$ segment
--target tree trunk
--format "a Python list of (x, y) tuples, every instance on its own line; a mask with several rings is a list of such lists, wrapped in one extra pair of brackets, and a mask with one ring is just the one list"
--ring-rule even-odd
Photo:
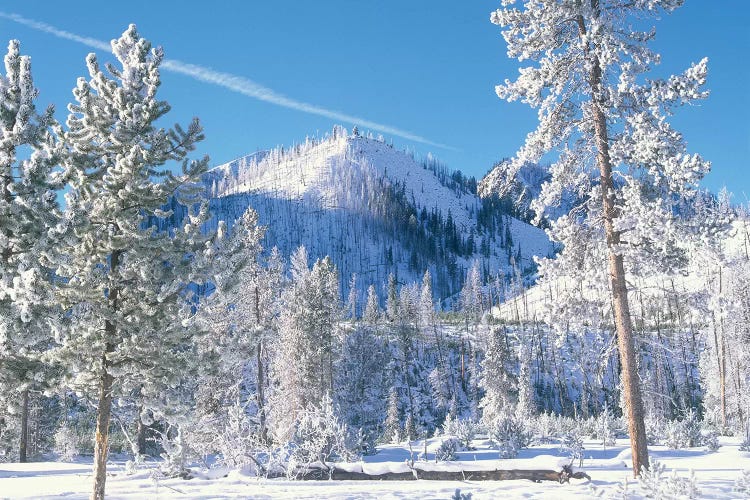
[(108, 439), (112, 400), (112, 391), (113, 377), (106, 370), (106, 353), (103, 357), (104, 370), (100, 378), (100, 382), (96, 426), (94, 457), (94, 485), (91, 500), (103, 500), (105, 492), (106, 472), (106, 465), (108, 453)]
[(257, 395), (258, 413), (260, 432), (260, 436), (263, 442), (268, 442), (268, 436), (266, 424), (266, 418), (264, 402), (265, 401), (264, 394), (264, 385), (265, 383), (264, 378), (262, 356), (262, 342), (259, 342), (256, 349), (257, 363)]
[[(264, 395), (264, 387), (265, 383), (264, 379), (262, 353), (262, 339), (260, 339), (256, 347), (257, 373), (257, 389), (256, 393), (257, 397), (259, 425), (260, 429), (260, 436), (263, 442), (268, 442), (268, 435), (266, 425), (265, 400)], [(259, 290), (257, 285), (254, 290), (254, 305), (256, 325), (261, 326), (260, 301)]]
[(28, 389), (25, 389), (22, 394), (21, 421), (19, 453), (19, 462), (23, 463), (27, 463), (28, 433), (29, 399), (29, 393)]
[[(720, 314), (720, 337), (721, 341), (720, 360), (720, 388), (721, 400), (722, 422), (723, 427), (726, 428), (727, 423), (726, 420), (727, 407), (726, 388), (726, 353), (725, 332), (723, 314)], [(723, 278), (722, 267), (719, 267), (719, 295), (721, 296), (723, 292)]]
[[(110, 320), (105, 320), (104, 334), (105, 338), (105, 350), (102, 356), (101, 374), (99, 381), (99, 391), (97, 411), (94, 457), (94, 482), (91, 500), (103, 500), (105, 495), (106, 467), (108, 455), (108, 441), (112, 402), (112, 389), (114, 378), (109, 372), (109, 362), (106, 356), (115, 350), (115, 340), (117, 333), (117, 326)], [(111, 287), (109, 294), (109, 307), (113, 313), (117, 311), (119, 291), (117, 287)], [(110, 256), (110, 272), (115, 271), (119, 264), (120, 251), (115, 250)]]
[(141, 414), (143, 410), (142, 406), (139, 406), (137, 411), (136, 420), (136, 440), (137, 454), (142, 455), (146, 455), (146, 432), (147, 426), (142, 423)]
[[(597, 158), (602, 194), (603, 220), (608, 250), (608, 264), (615, 325), (621, 362), (621, 381), (627, 415), (632, 454), (633, 474), (638, 477), (642, 468), (649, 468), (648, 453), (644, 419), (643, 405), (637, 368), (634, 338), (628, 299), (628, 293), (624, 267), (623, 257), (618, 248), (620, 244), (620, 233), (615, 228), (615, 221), (618, 215), (614, 199), (614, 186), (612, 176), (612, 166), (609, 150), (607, 121), (604, 113), (601, 93), (602, 79), (600, 62), (596, 54), (592, 54), (587, 45), (584, 49), (587, 58), (591, 64), (589, 82), (592, 98)], [(581, 38), (586, 37), (586, 28), (582, 14), (576, 18)], [(598, 0), (591, 0), (593, 10), (598, 11)]]

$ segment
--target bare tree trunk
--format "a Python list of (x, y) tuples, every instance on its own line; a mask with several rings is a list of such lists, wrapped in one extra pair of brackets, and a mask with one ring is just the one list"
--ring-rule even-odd
[(105, 492), (106, 472), (106, 465), (108, 454), (108, 438), (111, 413), (112, 397), (111, 391), (113, 382), (113, 377), (106, 370), (106, 353), (103, 357), (104, 370), (101, 376), (100, 380), (96, 427), (94, 458), (94, 485), (91, 500), (103, 500)]
[(142, 423), (141, 414), (143, 410), (142, 406), (139, 406), (137, 410), (136, 421), (136, 440), (137, 454), (142, 455), (146, 455), (146, 432), (147, 426)]
[[(648, 468), (648, 453), (644, 419), (643, 405), (638, 374), (632, 324), (628, 299), (628, 292), (622, 254), (618, 252), (621, 234), (615, 228), (615, 221), (618, 215), (614, 199), (614, 186), (612, 176), (612, 166), (609, 150), (607, 121), (604, 113), (601, 93), (602, 77), (600, 62), (596, 54), (591, 54), (586, 45), (585, 54), (591, 64), (589, 83), (592, 95), (593, 112), (597, 157), (602, 194), (603, 218), (608, 250), (608, 264), (615, 325), (621, 362), (621, 380), (627, 415), (632, 454), (633, 474), (638, 477), (642, 468)], [(581, 38), (586, 37), (586, 28), (582, 14), (576, 18)], [(590, 0), (594, 10), (598, 11), (598, 0)]]
[[(106, 356), (115, 350), (115, 342), (118, 327), (110, 320), (105, 320), (105, 350), (102, 356), (102, 363), (99, 387), (94, 454), (94, 482), (91, 500), (103, 500), (105, 495), (106, 469), (108, 454), (108, 441), (112, 402), (112, 389), (114, 378), (109, 372), (109, 362)], [(112, 312), (116, 312), (118, 307), (118, 300), (119, 292), (118, 288), (114, 287), (109, 292), (109, 304)], [(120, 251), (114, 251), (110, 258), (110, 272), (116, 270), (119, 264)]]
[[(721, 341), (720, 358), (720, 388), (721, 400), (722, 422), (723, 427), (726, 427), (726, 408), (727, 404), (726, 391), (726, 354), (725, 331), (723, 315), (720, 315), (720, 337)], [(723, 294), (723, 277), (722, 268), (719, 266), (719, 295)], [(718, 351), (716, 356), (719, 356)]]
[(258, 413), (261, 439), (266, 443), (268, 440), (268, 436), (266, 424), (266, 420), (264, 390), (264, 383), (265, 385), (264, 377), (262, 355), (262, 342), (259, 342), (256, 349), (257, 365), (257, 395)]
[(29, 400), (29, 393), (28, 389), (25, 389), (22, 394), (21, 423), (21, 430), (19, 449), (19, 462), (23, 463), (27, 463), (28, 433)]
[[(263, 345), (262, 339), (259, 339), (256, 348), (257, 374), (257, 390), (256, 392), (258, 408), (258, 414), (260, 430), (260, 437), (264, 442), (268, 442), (268, 437), (266, 425), (265, 400), (264, 393), (264, 387), (265, 383), (264, 378), (262, 353)], [(261, 322), (259, 288), (256, 286), (254, 290), (254, 305), (256, 320), (256, 325), (260, 326)]]

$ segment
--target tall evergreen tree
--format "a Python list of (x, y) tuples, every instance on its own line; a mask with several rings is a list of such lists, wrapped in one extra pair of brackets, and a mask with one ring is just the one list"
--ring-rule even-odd
[[(199, 228), (208, 215), (205, 208), (183, 227), (170, 232), (157, 230), (155, 222), (171, 215), (162, 208), (173, 195), (189, 206), (196, 204), (199, 187), (190, 187), (207, 168), (208, 158), (192, 162), (186, 158), (203, 136), (197, 118), (186, 128), (163, 129), (156, 124), (171, 108), (156, 97), (160, 81), (159, 66), (163, 58), (162, 49), (153, 47), (131, 26), (111, 45), (119, 66), (109, 65), (105, 74), (93, 52), (86, 59), (90, 79), (80, 78), (74, 91), (75, 103), (69, 106), (66, 139), (71, 151), (64, 162), (70, 190), (66, 195), (65, 236), (58, 274), (66, 281), (59, 295), (71, 312), (72, 323), (56, 355), (71, 375), (71, 382), (81, 390), (96, 390), (97, 409), (93, 499), (104, 498), (109, 429), (114, 394), (144, 384), (143, 373), (152, 373), (151, 382), (173, 380), (184, 368), (185, 346), (190, 334), (181, 321), (191, 313), (189, 281), (197, 278), (197, 266), (205, 260), (206, 241)], [(159, 387), (145, 387), (143, 393), (158, 398)], [(175, 162), (180, 173), (174, 175)]]
[(325, 396), (333, 399), (334, 363), (340, 351), (340, 321), (343, 315), (339, 292), (339, 274), (328, 257), (316, 262), (308, 269), (306, 249), (301, 246), (292, 256), (292, 283), (284, 293), (279, 321), (279, 334), (273, 368), (278, 387), (272, 404), (277, 438), (287, 440), (293, 431), (293, 425), (300, 412), (311, 405), (318, 407)]
[(574, 207), (575, 213), (559, 218), (552, 228), (553, 237), (566, 245), (574, 245), (569, 227), (581, 224), (596, 228), (606, 249), (608, 273), (622, 370), (621, 375), (632, 449), (633, 471), (636, 477), (648, 463), (643, 408), (626, 279), (626, 261), (635, 258), (636, 251), (650, 248), (653, 259), (668, 249), (677, 232), (670, 222), (676, 219), (675, 200), (692, 188), (710, 168), (700, 156), (687, 154), (683, 137), (669, 126), (666, 119), (676, 107), (705, 97), (706, 59), (678, 75), (662, 80), (644, 80), (641, 76), (660, 60), (647, 46), (655, 31), (643, 32), (633, 28), (662, 12), (671, 12), (681, 5), (683, 0), (573, 0), (561, 2), (523, 1), (523, 7), (515, 7), (515, 0), (505, 0), (502, 8), (493, 13), (490, 21), (502, 27), (510, 58), (538, 60), (539, 65), (522, 68), (518, 79), (496, 87), (498, 96), (508, 100), (521, 100), (538, 109), (540, 123), (506, 168), (495, 169), (483, 182), (482, 192), (491, 193), (513, 178), (525, 162), (536, 162), (553, 149), (560, 152), (558, 160), (551, 166), (551, 178), (533, 205), (538, 217), (567, 193), (575, 193), (584, 201)]
[(9, 408), (16, 407), (20, 416), (18, 452), (20, 462), (27, 461), (27, 446), (29, 406), (29, 391), (38, 379), (42, 366), (39, 356), (52, 344), (56, 311), (52, 294), (51, 256), (54, 249), (54, 228), (60, 216), (55, 190), (59, 188), (59, 176), (55, 169), (64, 154), (58, 125), (53, 120), (51, 107), (41, 114), (35, 109), (35, 100), (38, 94), (32, 79), (30, 57), (21, 55), (19, 41), (11, 40), (4, 59), (5, 73), (0, 78), (0, 407)]

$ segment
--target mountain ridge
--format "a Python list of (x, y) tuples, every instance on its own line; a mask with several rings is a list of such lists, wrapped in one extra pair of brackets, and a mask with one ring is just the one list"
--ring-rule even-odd
[(425, 270), (430, 268), (436, 299), (448, 299), (459, 292), (465, 273), (477, 261), (485, 282), (501, 277), (505, 281), (519, 272), (533, 274), (533, 255), (549, 255), (553, 248), (543, 231), (509, 215), (471, 192), (477, 181), (463, 177), (458, 171), (449, 174), (444, 166), (430, 156), (422, 161), (381, 141), (335, 128), (331, 135), (322, 139), (309, 139), (288, 149), (281, 148), (253, 153), (215, 167), (204, 175), (203, 183), (215, 221), (224, 220), (230, 225), (250, 206), (258, 212), (260, 223), (267, 226), (266, 249), (276, 245), (286, 257), (298, 246), (305, 245), (312, 260), (329, 254), (340, 271), (343, 293), (347, 292), (349, 276), (357, 274), (360, 293), (373, 283), (382, 295), (389, 274), (393, 273), (401, 283), (418, 282)]

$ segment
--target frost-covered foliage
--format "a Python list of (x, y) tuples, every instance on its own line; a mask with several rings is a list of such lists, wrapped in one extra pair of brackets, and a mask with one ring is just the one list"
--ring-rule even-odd
[(397, 443), (401, 441), (403, 431), (400, 422), (398, 402), (399, 403), (398, 393), (393, 387), (389, 393), (387, 411), (387, 415), (384, 424), (384, 430), (382, 438), (382, 441), (386, 443)]
[[(386, 370), (389, 362), (389, 353), (383, 340), (376, 332), (377, 326), (365, 323), (354, 326), (352, 330), (345, 333), (340, 359), (336, 366), (336, 392), (335, 399), (346, 422), (352, 429), (359, 429), (368, 440), (375, 437), (380, 431), (388, 400), (388, 374)], [(388, 432), (395, 433), (392, 427)]]
[(749, 426), (745, 428), (744, 433), (744, 437), (739, 447), (740, 451), (750, 452), (750, 426)]
[[(501, 99), (523, 102), (538, 111), (538, 124), (510, 162), (490, 172), (480, 184), (480, 192), (488, 195), (505, 190), (522, 166), (554, 154), (549, 177), (532, 205), (538, 222), (551, 215), (549, 236), (564, 247), (556, 257), (538, 259), (541, 285), (560, 290), (558, 300), (548, 302), (541, 315), (545, 322), (554, 326), (560, 343), (570, 336), (581, 336), (614, 325), (617, 330), (623, 377), (622, 390), (627, 400), (628, 421), (635, 428), (633, 461), (636, 468), (647, 459), (642, 391), (634, 355), (633, 325), (626, 273), (647, 276), (663, 273), (672, 274), (685, 268), (690, 247), (703, 237), (715, 234), (684, 216), (684, 208), (695, 202), (699, 182), (710, 169), (710, 163), (696, 154), (688, 153), (685, 138), (666, 121), (677, 107), (706, 98), (707, 58), (692, 65), (681, 74), (662, 79), (644, 78), (661, 59), (648, 45), (655, 32), (638, 30), (645, 20), (675, 10), (682, 2), (670, 0), (626, 2), (599, 0), (590, 2), (526, 2), (503, 1), (501, 8), (491, 14), (491, 22), (501, 27), (508, 55), (524, 64), (515, 80), (506, 79), (495, 91)], [(576, 200), (566, 214), (555, 213), (559, 205), (571, 198)]]
[(278, 391), (271, 399), (271, 409), (275, 422), (275, 435), (282, 441), (291, 437), (298, 413), (306, 407), (320, 405), (324, 398), (332, 398), (334, 387), (334, 367), (341, 351), (340, 327), (339, 322), (342, 315), (339, 294), (339, 279), (337, 270), (328, 258), (316, 261), (310, 269), (305, 248), (301, 246), (291, 259), (292, 284), (285, 290), (283, 298), (284, 305), (279, 320), (280, 331), (274, 348), (277, 353), (272, 366), (272, 372), (278, 383)]
[(188, 477), (189, 473), (186, 466), (187, 455), (188, 451), (182, 430), (178, 427), (174, 427), (168, 425), (164, 431), (157, 433), (157, 438), (162, 451), (160, 455), (162, 459), (159, 465), (159, 472), (165, 477)]
[(462, 443), (458, 438), (450, 437), (442, 441), (435, 453), (435, 460), (439, 462), (454, 461), (458, 459), (457, 452), (462, 451), (465, 449)]
[(750, 469), (742, 471), (737, 479), (736, 478), (735, 484), (734, 491), (747, 497), (750, 497)]
[(477, 423), (470, 419), (461, 419), (453, 420), (449, 415), (443, 425), (443, 434), (447, 436), (453, 436), (458, 439), (464, 449), (472, 450), (472, 442), (478, 432), (479, 428)]
[(568, 431), (561, 440), (560, 451), (566, 454), (570, 458), (571, 462), (579, 461), (579, 466), (582, 466), (585, 454), (584, 440), (579, 428), (575, 428)]
[(481, 379), (479, 385), (484, 391), (484, 395), (480, 405), (482, 409), (482, 420), (490, 423), (500, 416), (509, 412), (514, 406), (517, 400), (518, 382), (515, 373), (516, 360), (510, 347), (507, 328), (493, 328), (488, 332), (486, 345), (484, 351), (484, 356), (481, 366)]
[(8, 422), (0, 425), (0, 446), (20, 455), (22, 461), (26, 460), (27, 442), (20, 438), (29, 434), (27, 429), (21, 429), (22, 423), (28, 421), (29, 390), (45, 390), (49, 384), (49, 374), (45, 374), (45, 365), (40, 358), (59, 331), (59, 310), (53, 297), (52, 274), (54, 256), (57, 249), (57, 234), (55, 229), (60, 217), (56, 191), (61, 188), (63, 177), (57, 167), (67, 152), (61, 140), (62, 131), (54, 119), (52, 106), (42, 113), (37, 111), (35, 102), (38, 92), (33, 82), (30, 57), (21, 55), (19, 40), (11, 40), (4, 58), (4, 74), (0, 72), (0, 420)]
[(523, 422), (513, 417), (505, 416), (507, 417), (499, 417), (494, 421), (488, 425), (487, 430), (490, 439), (497, 448), (501, 459), (508, 459), (516, 457), (521, 449), (526, 448), (531, 445), (534, 436), (527, 430)]
[(319, 406), (311, 406), (301, 413), (296, 424), (292, 444), (292, 453), (289, 460), (290, 468), (306, 467), (315, 462), (325, 464), (333, 460), (342, 461), (351, 461), (358, 460), (360, 456), (357, 449), (356, 436), (352, 435), (346, 424), (342, 423), (336, 414), (331, 398), (325, 395)]
[(608, 446), (612, 446), (616, 443), (616, 439), (619, 428), (619, 420), (613, 414), (608, 405), (605, 404), (604, 408), (600, 414), (596, 417), (595, 424), (595, 433), (592, 437), (601, 440), (602, 444), (605, 448)]
[(671, 474), (667, 475), (666, 466), (653, 459), (650, 462), (649, 470), (644, 467), (639, 478), (639, 490), (646, 498), (667, 499), (678, 499), (687, 498), (692, 499), (701, 497), (701, 492), (698, 488), (694, 473), (690, 470), (690, 475), (686, 477), (679, 476), (675, 470)]
[(54, 437), (54, 450), (57, 454), (60, 460), (68, 462), (72, 461), (79, 455), (78, 446), (78, 437), (73, 429), (68, 424), (63, 424), (58, 429)]
[(690, 408), (681, 420), (675, 420), (667, 423), (666, 428), (665, 444), (672, 449), (678, 449), (701, 446), (703, 443), (703, 437), (701, 431), (701, 425), (695, 412)]

